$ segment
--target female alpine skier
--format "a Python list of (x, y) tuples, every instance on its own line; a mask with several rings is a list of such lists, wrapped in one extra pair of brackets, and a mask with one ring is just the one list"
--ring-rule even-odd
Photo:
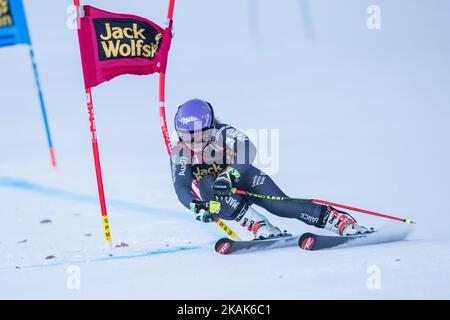
[[(234, 220), (254, 234), (254, 239), (263, 239), (280, 236), (284, 234), (280, 229), (272, 225), (265, 216), (253, 209), (253, 205), (260, 206), (276, 216), (297, 219), (309, 225), (330, 230), (341, 236), (365, 233), (369, 230), (358, 224), (353, 217), (346, 213), (329, 206), (318, 204), (305, 200), (276, 201), (268, 199), (248, 197), (233, 193), (233, 187), (253, 193), (287, 197), (271, 178), (252, 165), (256, 155), (256, 148), (246, 135), (232, 126), (220, 122), (215, 118), (213, 108), (210, 103), (199, 99), (194, 99), (186, 102), (179, 107), (174, 119), (175, 127), (179, 140), (172, 150), (171, 162), (172, 178), (177, 197), (183, 205), (193, 211), (197, 220), (204, 222), (213, 222), (217, 219)], [(200, 194), (196, 194), (193, 189), (193, 182), (197, 185)]]

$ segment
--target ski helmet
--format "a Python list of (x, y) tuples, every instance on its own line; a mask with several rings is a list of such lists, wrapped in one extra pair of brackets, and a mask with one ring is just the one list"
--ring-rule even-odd
[(175, 129), (178, 131), (187, 131), (191, 132), (199, 130), (205, 130), (214, 128), (215, 121), (214, 116), (214, 112), (211, 104), (205, 101), (198, 99), (193, 99), (186, 102), (179, 107), (174, 119)]

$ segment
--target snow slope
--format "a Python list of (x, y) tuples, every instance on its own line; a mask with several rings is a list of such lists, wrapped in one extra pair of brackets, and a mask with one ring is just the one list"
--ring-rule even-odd
[[(0, 49), (1, 72), (0, 85), (0, 299), (35, 298), (154, 298), (192, 298), (353, 299), (450, 298), (448, 208), (445, 204), (449, 196), (450, 81), (449, 4), (438, 0), (308, 1), (311, 24), (305, 32), (303, 5), (294, 0), (279, 2), (258, 1), (258, 14), (249, 13), (253, 1), (231, 0), (227, 1), (177, 0), (174, 41), (168, 70), (167, 97), (169, 125), (177, 105), (192, 97), (209, 99), (221, 119), (244, 129), (279, 129), (279, 170), (272, 176), (289, 195), (324, 199), (411, 218), (418, 222), (407, 241), (318, 252), (306, 252), (291, 248), (225, 257), (213, 253), (213, 242), (223, 236), (219, 228), (194, 221), (189, 212), (178, 203), (171, 184), (168, 160), (159, 128), (156, 76), (118, 78), (94, 90), (95, 112), (114, 244), (127, 243), (129, 247), (115, 249), (113, 258), (104, 254), (100, 218), (76, 32), (66, 29), (68, 1), (51, 1), (47, 7), (36, 1), (24, 0), (35, 47), (59, 164), (57, 171), (50, 168), (43, 127), (26, 49), (20, 46)], [(93, 0), (88, 3), (112, 11), (139, 14), (162, 24), (166, 13), (166, 1), (119, 1)], [(366, 27), (366, 8), (373, 3), (381, 6), (382, 30), (370, 32)], [(295, 233), (312, 230), (296, 222), (270, 216), (271, 220)], [(400, 224), (360, 215), (361, 222), (380, 228), (401, 228)], [(80, 289), (69, 289), (73, 267), (80, 267)], [(379, 274), (380, 289), (369, 289), (374, 270)], [(243, 237), (248, 235), (231, 223)]]

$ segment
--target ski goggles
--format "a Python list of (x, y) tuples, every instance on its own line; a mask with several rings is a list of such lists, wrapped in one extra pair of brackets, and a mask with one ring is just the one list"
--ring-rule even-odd
[(187, 144), (199, 144), (205, 142), (210, 142), (212, 139), (212, 133), (213, 129), (208, 128), (200, 131), (185, 131), (177, 130), (177, 134), (180, 140), (181, 141)]

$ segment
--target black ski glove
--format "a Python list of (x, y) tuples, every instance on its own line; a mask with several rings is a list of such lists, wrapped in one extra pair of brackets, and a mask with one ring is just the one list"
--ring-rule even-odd
[(218, 214), (220, 210), (221, 206), (220, 202), (212, 201), (206, 202), (208, 201), (202, 201), (195, 199), (190, 203), (190, 209), (194, 212), (196, 219), (196, 220), (207, 223), (216, 221), (218, 218)]
[(218, 199), (222, 199), (225, 197), (231, 196), (233, 187), (233, 183), (237, 182), (240, 178), (240, 174), (237, 170), (232, 167), (228, 167), (225, 171), (220, 174), (212, 184), (212, 188), (215, 195)]

